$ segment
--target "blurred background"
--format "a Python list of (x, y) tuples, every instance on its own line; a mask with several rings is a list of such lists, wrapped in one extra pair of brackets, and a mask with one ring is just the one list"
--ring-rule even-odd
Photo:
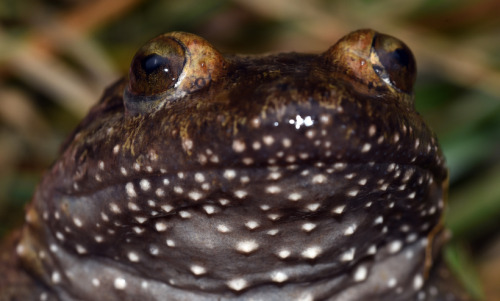
[(321, 52), (346, 33), (359, 28), (371, 28), (400, 38), (412, 49), (416, 57), (419, 71), (415, 92), (417, 108), (438, 135), (450, 168), (449, 209), (447, 213), (447, 225), (454, 233), (446, 252), (446, 258), (473, 295), (482, 300), (500, 300), (500, 0), (357, 0), (345, 1), (311, 0), (307, 1), (287, 0), (185, 0), (181, 1), (101, 0), (1, 0), (0, 5), (0, 237), (22, 223), (24, 204), (29, 201), (42, 174), (56, 157), (61, 142), (98, 99), (105, 87), (127, 73), (128, 65), (136, 50), (149, 39), (161, 33), (176, 30), (187, 31), (203, 36), (224, 53), (255, 53), (284, 51)]

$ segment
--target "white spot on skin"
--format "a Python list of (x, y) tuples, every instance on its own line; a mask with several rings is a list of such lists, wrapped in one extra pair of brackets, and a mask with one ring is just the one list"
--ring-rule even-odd
[(313, 204), (309, 204), (305, 207), (310, 211), (316, 211), (320, 206), (320, 204), (318, 203), (311, 203)]
[(87, 252), (86, 248), (81, 245), (76, 245), (76, 250), (79, 254), (83, 254), (87, 253)]
[(91, 280), (93, 286), (95, 287), (99, 287), (100, 285), (100, 280), (96, 278), (93, 278), (92, 281)]
[(315, 131), (313, 130), (309, 130), (306, 132), (306, 136), (309, 140), (310, 139), (314, 138), (315, 134)]
[(113, 154), (115, 155), (119, 153), (120, 149), (120, 145), (118, 144), (116, 144), (113, 149)]
[(318, 246), (311, 246), (306, 249), (301, 253), (302, 257), (310, 259), (313, 259), (317, 257), (321, 252), (322, 251), (320, 247)]
[(418, 274), (414, 277), (413, 282), (413, 288), (416, 290), (418, 290), (422, 288), (423, 284), (423, 279), (422, 275)]
[(138, 262), (139, 260), (139, 255), (138, 257), (137, 253), (133, 252), (129, 252), (127, 256), (128, 256), (128, 259), (132, 262)]
[(277, 180), (281, 178), (282, 174), (279, 172), (274, 172), (270, 173), (268, 178), (272, 180)]
[(60, 283), (61, 279), (61, 276), (59, 272), (56, 271), (52, 273), (51, 278), (53, 283), (55, 284)]
[(356, 175), (356, 173), (349, 173), (351, 174), (346, 174), (345, 177), (347, 179), (353, 179)]
[(245, 240), (247, 241), (243, 241), (239, 242), (236, 246), (236, 249), (241, 252), (244, 253), (248, 254), (255, 251), (259, 248), (259, 245), (253, 240)]
[(354, 259), (355, 252), (355, 248), (351, 248), (345, 252), (340, 256), (340, 260), (344, 262), (351, 261)]
[(230, 230), (227, 226), (223, 224), (219, 224), (217, 227), (217, 230), (222, 233), (226, 233), (230, 231)]
[(192, 265), (190, 268), (190, 269), (194, 275), (198, 276), (206, 273), (206, 269), (203, 267), (199, 265)]
[[(50, 247), (50, 251), (54, 253), (56, 253), (58, 250), (58, 246), (55, 244), (51, 244)], [(18, 245), (18, 247), (21, 246), (23, 245)], [(18, 255), (20, 255), (19, 252)]]
[(285, 148), (289, 148), (290, 147), (292, 143), (290, 139), (289, 138), (285, 138), (283, 139), (282, 140), (282, 144)]
[(367, 251), (367, 254), (370, 255), (375, 255), (377, 251), (377, 249), (375, 245), (371, 245)]
[(176, 245), (174, 241), (170, 239), (167, 239), (166, 242), (167, 246), (171, 247), (175, 247), (175, 245)]
[(165, 196), (165, 191), (161, 188), (157, 188), (155, 192), (158, 197), (162, 197)]
[(203, 197), (203, 196), (200, 192), (194, 191), (192, 191), (188, 193), (188, 195), (192, 200), (197, 201)]
[(162, 205), (161, 208), (163, 211), (167, 212), (167, 213), (172, 211), (174, 208), (174, 207), (168, 204), (164, 204), (166, 205)]
[(272, 194), (276, 194), (280, 192), (281, 192), (281, 188), (278, 186), (272, 185), (274, 186), (270, 186), (266, 187), (266, 192)]
[(280, 218), (280, 215), (278, 214), (269, 214), (268, 217), (269, 219), (274, 221)]
[(130, 210), (134, 211), (138, 211), (141, 209), (137, 206), (138, 205), (132, 202), (128, 202), (128, 204), (127, 205)]
[(368, 132), (370, 137), (373, 137), (375, 135), (376, 131), (376, 126), (372, 124), (373, 125), (370, 125)]
[(365, 280), (367, 278), (368, 272), (367, 268), (363, 265), (361, 265), (355, 270), (353, 278), (356, 282), (360, 282)]
[(194, 176), (196, 182), (201, 183), (205, 181), (205, 176), (201, 173), (199, 172), (195, 174), (195, 178)]
[(340, 171), (344, 170), (347, 166), (347, 164), (346, 163), (338, 162), (333, 165), (333, 166), (335, 170)]
[(119, 207), (114, 203), (110, 203), (110, 210), (114, 213), (118, 214), (122, 212), (121, 211)]
[(359, 190), (354, 189), (349, 191), (348, 191), (347, 195), (353, 197), (357, 196), (357, 195), (359, 192)]
[(338, 214), (342, 214), (345, 208), (345, 205), (340, 205), (342, 206), (338, 206), (332, 210), (333, 213)]
[(145, 229), (140, 227), (134, 226), (136, 227), (133, 227), (134, 232), (138, 234), (142, 234), (145, 230)]
[(388, 185), (389, 184), (386, 183), (382, 184), (379, 188), (379, 190), (384, 191), (386, 191), (388, 187)]
[(128, 197), (133, 198), (137, 196), (133, 183), (130, 182), (125, 185), (126, 192), (128, 196)]
[(235, 178), (236, 177), (236, 173), (235, 170), (229, 169), (227, 170), (225, 170), (223, 175), (227, 180), (231, 180)]
[(279, 271), (275, 271), (271, 273), (271, 277), (272, 281), (279, 283), (281, 283), (287, 280), (288, 280), (288, 276), (283, 272)]
[(393, 278), (390, 278), (387, 283), (387, 285), (390, 289), (391, 288), (395, 287), (397, 283), (397, 279)]
[(350, 225), (345, 231), (344, 234), (345, 236), (349, 236), (353, 234), (356, 230), (357, 229), (357, 225), (355, 224)]
[(203, 208), (208, 215), (214, 214), (216, 212), (216, 208), (214, 206), (210, 205), (204, 205)]
[(295, 193), (292, 193), (288, 195), (288, 199), (292, 201), (297, 201), (301, 199), (302, 197), (300, 193), (299, 193), (293, 192)]
[(253, 159), (249, 157), (244, 157), (246, 158), (242, 158), (244, 159), (242, 160), (245, 165), (251, 165), (254, 161)]
[(374, 224), (382, 224), (383, 222), (383, 216), (379, 216), (375, 219)]
[(229, 200), (225, 199), (220, 199), (218, 200), (221, 205), (224, 206), (228, 204), (229, 204)]
[(153, 245), (149, 247), (149, 252), (150, 254), (155, 256), (159, 254), (159, 248), (156, 246)]
[(251, 119), (251, 125), (255, 128), (256, 128), (260, 127), (261, 123), (261, 121), (258, 117), (254, 117), (256, 118)]
[(302, 228), (303, 231), (308, 232), (309, 232), (315, 229), (316, 228), (316, 224), (312, 223), (304, 223), (301, 228)]
[(166, 230), (167, 228), (167, 224), (164, 222), (156, 222), (155, 227), (158, 232), (162, 232)]
[(315, 184), (321, 184), (326, 182), (327, 178), (322, 174), (317, 174), (319, 175), (315, 175), (312, 179), (312, 183)]
[(127, 284), (125, 279), (123, 278), (116, 278), (114, 281), (114, 285), (115, 289), (120, 290), (124, 290), (126, 288)]
[(277, 229), (272, 229), (266, 232), (269, 236), (270, 235), (273, 236), (279, 233), (279, 230)]
[(191, 217), (192, 216), (191, 213), (190, 213), (186, 211), (180, 211), (179, 214), (181, 217), (182, 218), (186, 219)]
[(82, 222), (79, 218), (75, 217), (73, 219), (74, 224), (78, 227), (82, 227), (83, 223)]
[(142, 179), (139, 184), (142, 190), (144, 191), (148, 191), (151, 187), (151, 186), (150, 182), (146, 179)]
[(230, 289), (237, 291), (239, 291), (245, 288), (248, 284), (246, 280), (242, 278), (237, 278), (228, 281), (227, 284)]
[(232, 144), (232, 147), (235, 152), (239, 153), (243, 152), (246, 148), (246, 147), (245, 143), (241, 140), (237, 139), (239, 140), (234, 140)]
[(258, 227), (259, 227), (259, 223), (255, 221), (251, 220), (245, 223), (245, 225), (248, 229), (252, 230)]
[(247, 192), (244, 190), (236, 190), (234, 193), (236, 197), (241, 199), (245, 197), (246, 195), (247, 197)]
[(401, 241), (397, 240), (395, 240), (389, 244), (389, 248), (388, 251), (393, 254), (399, 252), (397, 251), (401, 250), (402, 245), (403, 245)]
[(263, 137), (263, 142), (267, 145), (269, 146), (270, 145), (274, 143), (274, 138), (272, 136), (268, 135), (267, 135)]
[(121, 167), (120, 170), (121, 174), (125, 176), (127, 175), (127, 172), (125, 168), (123, 167)]
[(362, 148), (361, 151), (362, 153), (366, 153), (366, 152), (370, 151), (371, 147), (371, 144), (367, 143), (365, 143)]
[(292, 253), (288, 250), (285, 249), (281, 250), (278, 252), (278, 256), (283, 259), (284, 259), (290, 256), (291, 254)]

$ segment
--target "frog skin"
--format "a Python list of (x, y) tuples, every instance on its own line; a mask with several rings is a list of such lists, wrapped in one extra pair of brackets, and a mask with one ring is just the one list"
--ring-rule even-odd
[(397, 39), (368, 29), (350, 33), (320, 55), (291, 53), (260, 56), (224, 56), (206, 41), (192, 34), (177, 32), (161, 35), (140, 48), (132, 61), (129, 77), (111, 86), (62, 147), (61, 155), (41, 181), (26, 212), (25, 226), (4, 243), (0, 264), (5, 276), (0, 281), (1, 300), (425, 300), (466, 300), (441, 263), (439, 254), (444, 240), (442, 221), (448, 177), (445, 161), (435, 136), (415, 110), (412, 97), (417, 65), (409, 48)]

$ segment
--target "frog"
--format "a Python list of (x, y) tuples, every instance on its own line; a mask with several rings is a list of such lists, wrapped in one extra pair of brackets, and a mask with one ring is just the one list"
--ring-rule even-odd
[(416, 80), (416, 61), (409, 47), (398, 39), (367, 28), (349, 33), (321, 54), (285, 53), (258, 55), (224, 55), (200, 36), (183, 32), (172, 32), (155, 37), (139, 49), (132, 60), (128, 76), (111, 85), (62, 146), (60, 155), (43, 177), (27, 207), (24, 226), (2, 243), (0, 265), (5, 276), (0, 281), (1, 300), (469, 300), (442, 261), (441, 251), (447, 235), (442, 222), (449, 177), (444, 156), (435, 135), (415, 109), (413, 88)]

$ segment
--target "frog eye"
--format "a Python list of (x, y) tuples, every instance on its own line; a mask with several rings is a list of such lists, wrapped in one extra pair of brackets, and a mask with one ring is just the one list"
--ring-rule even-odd
[(383, 34), (376, 34), (373, 39), (372, 46), (372, 50), (370, 58), (372, 63), (373, 69), (382, 80), (388, 84), (404, 92), (411, 93), (416, 77), (416, 63), (412, 53), (408, 47), (401, 41), (393, 37)]
[(129, 89), (132, 94), (144, 96), (149, 96), (158, 94), (166, 91), (174, 86), (180, 75), (185, 64), (185, 51), (179, 43), (168, 37), (164, 36), (159, 36), (145, 45), (137, 52), (132, 61), (129, 73)]
[(222, 55), (205, 40), (195, 35), (181, 32), (172, 32), (158, 37), (150, 41), (137, 52), (132, 61), (129, 73), (129, 84), (125, 89), (123, 97), (125, 107), (131, 115), (153, 112), (173, 103), (188, 95), (207, 88), (226, 73), (226, 62)]

